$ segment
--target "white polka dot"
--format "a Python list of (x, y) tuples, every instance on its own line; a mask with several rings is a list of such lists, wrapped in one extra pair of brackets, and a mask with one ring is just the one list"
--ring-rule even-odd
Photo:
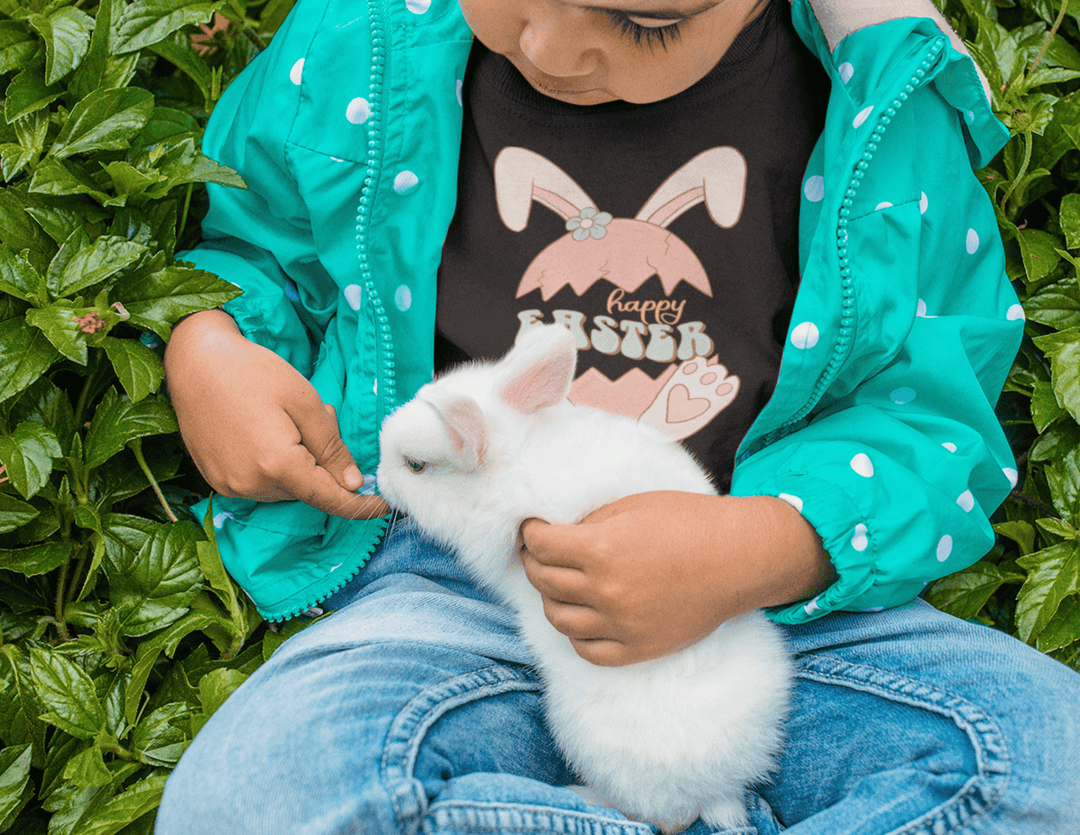
[(232, 512), (224, 511), (216, 514), (213, 518), (213, 524), (216, 529), (221, 529), (223, 526), (226, 519), (234, 519), (235, 517)]
[(940, 445), (950, 452), (955, 453), (957, 450), (957, 446), (950, 442), (945, 442)]
[(920, 201), (919, 200), (920, 213), (924, 215), (927, 210), (928, 206), (928, 198), (925, 192), (921, 192)]
[(953, 546), (953, 541), (951, 535), (945, 535), (939, 541), (936, 548), (936, 557), (939, 562), (943, 562), (947, 560), (951, 553)]
[(805, 180), (804, 189), (804, 194), (807, 200), (811, 202), (819, 202), (823, 199), (825, 190), (824, 185), (824, 177), (821, 175), (812, 175)]
[(377, 395), (379, 386), (378, 385), (378, 381), (377, 377), (374, 381), (373, 388), (373, 394)]
[(821, 608), (818, 602), (819, 597), (815, 597), (804, 605), (804, 611), (807, 615), (811, 615), (820, 610)]
[(801, 513), (803, 508), (803, 500), (799, 497), (785, 493), (781, 493), (777, 497), (784, 501)]
[(909, 387), (901, 387), (894, 390), (890, 393), (890, 399), (898, 405), (903, 405), (916, 398), (916, 391)]
[(456, 95), (459, 106), (463, 106), (463, 80), (459, 78), (456, 82)]
[(408, 10), (415, 14), (425, 14), (429, 9), (431, 4), (431, 0), (406, 0), (406, 6)]
[(891, 206), (895, 205), (887, 201), (883, 201), (875, 206), (875, 211), (879, 211), (888, 208), (893, 207)]
[(407, 311), (411, 306), (412, 302), (411, 291), (407, 285), (402, 285), (397, 288), (394, 298), (395, 303), (399, 310), (403, 312)]
[(399, 173), (394, 179), (393, 188), (397, 194), (403, 195), (415, 188), (419, 182), (417, 175), (411, 171), (406, 170)]
[(344, 158), (335, 157), (331, 157), (331, 160), (338, 163), (344, 162)]
[(874, 109), (875, 108), (871, 105), (859, 112), (853, 121), (853, 127), (857, 128), (861, 126), (871, 114)]
[(1018, 471), (1013, 468), (1003, 468), (1002, 472), (1007, 478), (1012, 488), (1015, 488), (1018, 483)]
[(854, 71), (853, 65), (849, 62), (844, 62), (839, 65), (838, 70), (839, 76), (842, 82), (846, 85), (850, 80), (853, 75)]
[(303, 69), (305, 62), (305, 58), (299, 58), (293, 65), (290, 70), (289, 76), (291, 81), (294, 85), (301, 85)]
[(874, 607), (861, 608), (860, 611), (866, 613), (876, 613), (884, 611), (884, 606), (876, 606)]
[(344, 287), (343, 294), (350, 307), (354, 310), (359, 310), (362, 302), (362, 288), (358, 285), (352, 284)]
[(810, 322), (803, 322), (796, 326), (793, 330), (790, 338), (792, 343), (796, 348), (803, 349), (813, 348), (818, 342), (819, 338), (819, 331), (816, 325)]
[(965, 512), (969, 512), (974, 508), (975, 502), (974, 497), (970, 490), (966, 490), (957, 498), (957, 503)]
[(1011, 321), (1026, 321), (1026, 317), (1023, 306), (1020, 304), (1014, 304), (1007, 310), (1007, 319)]
[(358, 97), (351, 100), (346, 109), (346, 117), (349, 122), (353, 124), (362, 124), (370, 117), (370, 105), (366, 99)]
[(855, 472), (861, 476), (868, 478), (873, 476), (874, 472), (873, 465), (868, 455), (864, 453), (860, 453), (851, 458), (850, 465)]
[(969, 254), (973, 254), (978, 250), (980, 243), (979, 235), (972, 227), (967, 231), (966, 240), (966, 250)]
[(975, 118), (975, 113), (971, 110), (967, 110), (965, 113), (965, 119), (968, 124), (972, 124)]
[(868, 528), (862, 523), (856, 525), (855, 531), (850, 541), (852, 548), (860, 552), (864, 551), (868, 546)]
[(916, 314), (917, 317), (926, 317), (927, 313), (927, 306), (924, 300), (918, 299), (917, 303)]

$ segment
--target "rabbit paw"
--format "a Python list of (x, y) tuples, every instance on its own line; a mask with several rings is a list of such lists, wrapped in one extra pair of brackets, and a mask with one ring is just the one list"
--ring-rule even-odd
[(738, 393), (740, 381), (736, 375), (729, 375), (725, 366), (718, 364), (707, 364), (703, 358), (695, 358), (682, 363), (661, 389), (655, 400), (641, 416), (641, 422), (653, 428), (672, 441), (685, 439), (700, 430), (733, 401)]

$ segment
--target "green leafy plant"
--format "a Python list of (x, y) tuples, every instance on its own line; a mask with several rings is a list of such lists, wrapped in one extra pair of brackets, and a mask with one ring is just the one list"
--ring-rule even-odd
[[(0, 302), (0, 832), (94, 835), (149, 832), (167, 772), (208, 716), (283, 638), (260, 627), (261, 619), (223, 570), (211, 536), (185, 509), (205, 488), (185, 459), (172, 407), (162, 392), (163, 365), (158, 352), (183, 315), (220, 305), (240, 292), (232, 284), (180, 261), (175, 254), (194, 242), (209, 182), (243, 189), (242, 179), (198, 151), (205, 119), (224, 86), (258, 52), (291, 4), (269, 0), (259, 6), (221, 0), (101, 0), (94, 5), (66, 0), (0, 0)], [(216, 11), (230, 24), (192, 43)]]
[(998, 221), (1006, 244), (1007, 269), (1026, 311), (1025, 342), (1009, 377), (999, 410), (1019, 462), (1020, 482), (996, 518), (999, 543), (990, 555), (971, 568), (937, 582), (928, 592), (930, 602), (959, 616), (979, 620), (1009, 632), (1079, 670), (1080, 666), (1080, 315), (1080, 0), (1028, 0), (1018, 3), (989, 0), (948, 0), (944, 7), (989, 79), (996, 112), (1014, 135), (1002, 154), (980, 175), (997, 208)]

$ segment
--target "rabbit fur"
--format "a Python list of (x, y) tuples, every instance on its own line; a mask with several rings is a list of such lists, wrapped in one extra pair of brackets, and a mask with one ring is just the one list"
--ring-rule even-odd
[(379, 491), (392, 506), (409, 514), (427, 535), (454, 550), (479, 582), (494, 590), (517, 614), (520, 632), (544, 681), (546, 718), (555, 740), (589, 789), (584, 796), (675, 833), (699, 817), (715, 828), (747, 824), (744, 794), (747, 785), (763, 781), (775, 764), (792, 685), (792, 663), (779, 628), (757, 610), (726, 621), (709, 636), (675, 654), (622, 667), (600, 667), (583, 660), (544, 616), (540, 594), (528, 581), (519, 558), (521, 522), (533, 516), (554, 524), (576, 523), (596, 509), (630, 494), (656, 490), (716, 493), (708, 477), (687, 450), (629, 418), (571, 404), (566, 398), (576, 369), (576, 351), (571, 333), (561, 325), (534, 325), (523, 330), (511, 351), (498, 362), (464, 364), (431, 382), (385, 420), (380, 435)]

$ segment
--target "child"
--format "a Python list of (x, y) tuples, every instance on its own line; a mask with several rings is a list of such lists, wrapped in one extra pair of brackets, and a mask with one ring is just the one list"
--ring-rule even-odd
[(1077, 675), (1002, 634), (944, 616), (915, 598), (928, 582), (976, 561), (993, 542), (988, 518), (1017, 477), (992, 408), (1018, 344), (1024, 316), (1005, 278), (993, 209), (973, 174), (1006, 140), (970, 59), (929, 2), (833, 4), (697, 0), (408, 0), (387, 5), (301, 0), (267, 51), (227, 90), (206, 133), (206, 153), (242, 172), (251, 191), (216, 190), (194, 262), (243, 286), (241, 298), (179, 324), (166, 354), (170, 389), (191, 454), (214, 489), (218, 541), (229, 570), (272, 621), (318, 607), (336, 612), (288, 641), (210, 720), (167, 784), (158, 832), (650, 832), (652, 828), (582, 801), (543, 727), (537, 683), (507, 614), (405, 520), (389, 526), (382, 500), (355, 494), (375, 471), (380, 420), (430, 378), (433, 359), (500, 355), (522, 326), (560, 320), (577, 336), (582, 364), (571, 398), (634, 415), (690, 445), (731, 495), (641, 494), (606, 507), (575, 527), (525, 523), (523, 560), (554, 624), (595, 664), (628, 664), (682, 648), (737, 613), (763, 606), (786, 630), (800, 669), (779, 772), (748, 799), (752, 832), (1050, 832), (1080, 825), (1076, 774), (1050, 765), (1076, 758), (1080, 728), (1062, 709), (1080, 695)]

